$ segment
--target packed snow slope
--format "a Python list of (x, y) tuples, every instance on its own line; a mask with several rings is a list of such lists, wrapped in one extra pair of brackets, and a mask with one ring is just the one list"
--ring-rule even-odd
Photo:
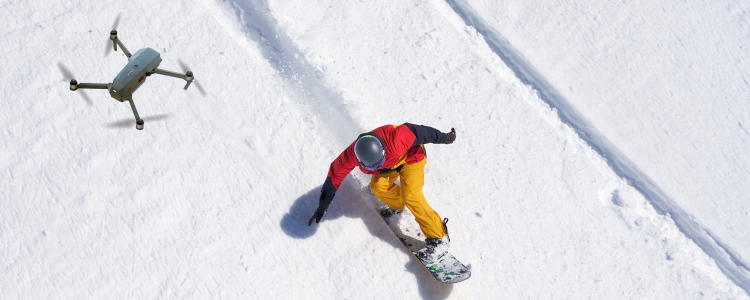
[[(609, 4), (593, 1), (512, 1), (450, 0), (452, 7), (493, 42), (502, 40), (503, 46), (495, 49), (523, 80), (539, 91), (542, 98), (561, 111), (561, 117), (608, 160), (613, 169), (646, 196), (659, 212), (670, 215), (681, 229), (715, 259), (725, 273), (746, 290), (750, 291), (750, 187), (746, 180), (750, 175), (750, 134), (746, 126), (750, 120), (750, 57), (747, 50), (750, 44), (750, 5), (747, 1), (673, 2), (636, 1)], [(546, 13), (536, 13), (541, 7)]]
[[(479, 1), (222, 1), (132, 1), (128, 3), (5, 1), (0, 12), (0, 45), (6, 52), (0, 59), (0, 120), (2, 128), (0, 206), (0, 299), (116, 298), (263, 299), (327, 298), (462, 299), (535, 298), (748, 298), (742, 263), (747, 210), (737, 198), (744, 187), (738, 178), (721, 182), (727, 191), (705, 179), (748, 170), (740, 152), (734, 161), (723, 160), (747, 143), (747, 135), (727, 130), (725, 115), (699, 108), (730, 109), (745, 127), (747, 106), (727, 107), (744, 88), (737, 83), (718, 104), (685, 91), (698, 81), (653, 82), (646, 78), (666, 78), (685, 68), (655, 68), (640, 60), (631, 70), (616, 62), (621, 55), (645, 54), (657, 47), (622, 38), (616, 26), (598, 33), (614, 47), (591, 36), (576, 36), (576, 14), (595, 6), (599, 13), (640, 20), (657, 17), (672, 4), (651, 4), (658, 10), (629, 10), (615, 4), (589, 3), (560, 16), (554, 8), (566, 2), (532, 4)], [(328, 165), (358, 134), (384, 124), (407, 122), (428, 125), (446, 131), (455, 126), (459, 136), (453, 145), (428, 145), (425, 193), (432, 206), (450, 221), (451, 251), (472, 268), (472, 279), (455, 285), (440, 285), (409, 255), (374, 210), (376, 202), (367, 190), (368, 176), (354, 173), (345, 181), (321, 223), (308, 228), (306, 223), (315, 208)], [(136, 131), (129, 106), (110, 99), (105, 91), (87, 90), (92, 106), (69, 88), (59, 64), (73, 72), (79, 82), (109, 82), (127, 62), (121, 51), (104, 57), (111, 25), (120, 13), (119, 37), (132, 53), (146, 46), (161, 52), (162, 68), (179, 72), (178, 58), (186, 62), (208, 94), (204, 97), (193, 87), (184, 92), (183, 81), (154, 74), (135, 94), (135, 103), (146, 122), (144, 131)], [(708, 234), (686, 231), (631, 174), (642, 175)], [(667, 85), (680, 101), (679, 114), (664, 116), (668, 104), (652, 102), (658, 85)], [(511, 53), (524, 63), (511, 62), (492, 42), (503, 34), (517, 44)], [(707, 236), (734, 257), (735, 269), (699, 242)], [(591, 65), (562, 72), (554, 65), (575, 66), (592, 55), (608, 68), (600, 71)], [(708, 65), (725, 61), (698, 53), (713, 47), (707, 43), (698, 49), (680, 48)], [(706, 23), (719, 13), (700, 7), (682, 7)], [(719, 79), (736, 73), (703, 73), (715, 90), (730, 85)], [(570, 55), (553, 55), (567, 37), (581, 39), (584, 45), (567, 46)], [(709, 33), (696, 27), (673, 27), (676, 36)], [(657, 126), (683, 128), (657, 147), (652, 145), (667, 134)], [(635, 35), (655, 28), (644, 20), (629, 27)], [(733, 144), (697, 148), (706, 136)], [(730, 41), (736, 32), (715, 30), (719, 40)], [(623, 172), (613, 160), (637, 167), (637, 173)], [(696, 195), (682, 189), (698, 185), (709, 186)], [(606, 147), (581, 133), (596, 132)], [(606, 76), (631, 79), (628, 84), (605, 80)], [(619, 97), (599, 97), (608, 89), (620, 92)], [(533, 47), (537, 40), (549, 43), (545, 51)], [(571, 111), (586, 127), (565, 117)], [(555, 19), (555, 26), (545, 26), (541, 20)], [(565, 105), (549, 99), (551, 90)], [(574, 97), (561, 87), (583, 92)], [(736, 31), (747, 27), (722, 23)], [(664, 47), (679, 47), (672, 39)], [(695, 176), (696, 165), (706, 173)], [(632, 142), (638, 132), (645, 139)], [(703, 203), (704, 196), (719, 200)]]

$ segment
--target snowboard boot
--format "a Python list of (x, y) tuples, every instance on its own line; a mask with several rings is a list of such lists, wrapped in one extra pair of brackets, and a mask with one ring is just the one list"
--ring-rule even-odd
[(438, 260), (446, 254), (447, 254), (450, 242), (447, 236), (440, 238), (426, 238), (425, 240), (426, 246), (418, 251), (417, 255), (421, 261), (422, 260), (425, 265), (430, 265)]
[(425, 238), (426, 248), (421, 249), (417, 252), (417, 256), (426, 264), (430, 264), (436, 261), (446, 254), (448, 249), (450, 245), (450, 238), (447, 227), (448, 218), (444, 218), (442, 224), (446, 234), (444, 237), (438, 239), (434, 238)]
[[(393, 208), (389, 206), (382, 206), (379, 211), (381, 216), (386, 222), (387, 224), (391, 224), (391, 218), (395, 216), (396, 217), (400, 217), (402, 210), (398, 210)], [(393, 222), (396, 224), (399, 222)]]

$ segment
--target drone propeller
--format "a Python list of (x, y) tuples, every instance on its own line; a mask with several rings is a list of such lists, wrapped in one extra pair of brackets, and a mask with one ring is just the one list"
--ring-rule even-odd
[[(178, 63), (183, 72), (189, 72), (191, 73), (187, 76), (192, 76), (192, 72), (191, 72), (189, 67), (180, 59), (178, 59)], [(193, 85), (194, 83), (203, 97), (207, 95), (201, 84), (195, 79), (193, 79)]]
[[(109, 40), (106, 44), (105, 53), (105, 57), (108, 56), (113, 49), (114, 45), (113, 47), (114, 41)], [(121, 16), (121, 14), (118, 14), (116, 17), (112, 26), (111, 29), (112, 30), (116, 32), (116, 30), (119, 24)]]
[(119, 24), (121, 16), (121, 14), (118, 14), (116, 17), (114, 23), (113, 21), (112, 29), (115, 29), (116, 30)]
[[(64, 80), (71, 79), (71, 83), (75, 82), (75, 77), (70, 70), (66, 67), (60, 62), (58, 62), (58, 67), (64, 78)], [(91, 106), (93, 103), (89, 96), (82, 90), (78, 90), (77, 92), (79, 92), (84, 100), (85, 102), (86, 100), (87, 105)]]

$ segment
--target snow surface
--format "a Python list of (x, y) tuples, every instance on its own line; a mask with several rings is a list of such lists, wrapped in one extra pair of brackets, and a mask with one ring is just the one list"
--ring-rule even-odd
[[(750, 83), (750, 3), (743, 1), (681, 2), (673, 1), (518, 1), (450, 0), (365, 1), (215, 0), (109, 3), (35, 0), (0, 2), (1, 123), (0, 250), (0, 299), (149, 299), (384, 298), (388, 299), (613, 298), (664, 299), (722, 298), (747, 299), (750, 291), (750, 187), (745, 180), (750, 174)], [(428, 145), (425, 194), (433, 207), (450, 220), (451, 252), (472, 268), (472, 278), (456, 285), (440, 285), (411, 257), (375, 211), (366, 176), (355, 172), (345, 181), (321, 224), (307, 227), (329, 164), (358, 134), (384, 124), (410, 122), (459, 132), (454, 145)], [(173, 78), (152, 75), (135, 95), (135, 103), (146, 122), (144, 131), (136, 131), (129, 106), (110, 99), (105, 91), (87, 90), (93, 106), (71, 91), (57, 64), (67, 66), (81, 83), (110, 81), (127, 62), (121, 51), (104, 57), (110, 26), (120, 13), (119, 37), (132, 53), (146, 46), (162, 53), (162, 68), (180, 72), (178, 58), (190, 65), (207, 96)]]

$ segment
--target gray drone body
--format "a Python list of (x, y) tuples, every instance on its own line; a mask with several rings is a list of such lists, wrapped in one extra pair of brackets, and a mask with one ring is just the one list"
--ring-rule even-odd
[(75, 91), (79, 89), (107, 89), (111, 97), (121, 102), (128, 101), (130, 105), (136, 120), (136, 129), (143, 130), (144, 122), (139, 116), (133, 101), (133, 93), (145, 82), (147, 77), (155, 73), (182, 79), (186, 80), (185, 91), (189, 87), (194, 78), (191, 71), (187, 71), (183, 74), (157, 68), (162, 60), (158, 52), (150, 48), (144, 48), (139, 50), (133, 55), (129, 52), (118, 38), (116, 30), (110, 31), (110, 38), (113, 42), (113, 47), (116, 52), (118, 44), (123, 52), (128, 58), (128, 63), (114, 79), (112, 83), (78, 83), (74, 78), (70, 82), (70, 90)]
[(151, 48), (145, 48), (139, 50), (128, 59), (128, 63), (114, 79), (109, 89), (110, 95), (117, 100), (122, 102), (129, 98), (132, 98), (132, 94), (145, 82), (146, 77), (151, 75), (146, 71), (156, 69), (161, 62), (160, 54)]

